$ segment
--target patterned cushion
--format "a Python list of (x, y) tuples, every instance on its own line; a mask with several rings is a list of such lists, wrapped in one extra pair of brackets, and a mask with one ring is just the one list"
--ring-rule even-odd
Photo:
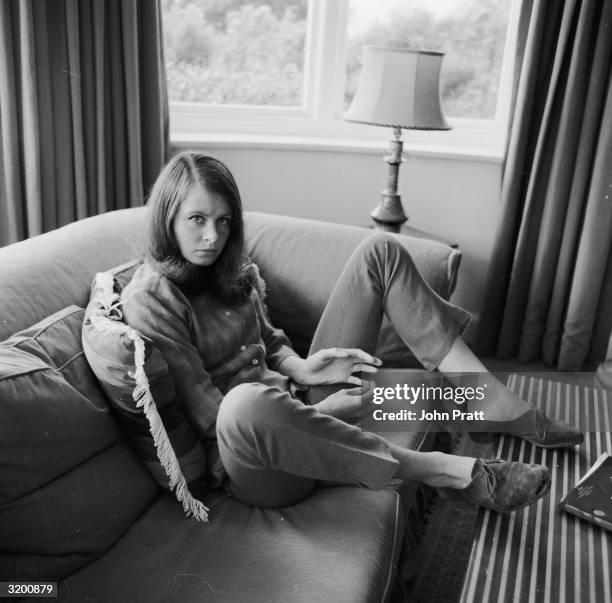
[(206, 506), (192, 496), (191, 491), (202, 487), (206, 469), (206, 459), (203, 446), (192, 431), (177, 403), (173, 381), (166, 363), (158, 350), (134, 329), (123, 322), (120, 307), (120, 285), (111, 272), (97, 274), (92, 287), (92, 296), (87, 308), (82, 335), (83, 348), (88, 361), (113, 406), (119, 421), (145, 465), (159, 484), (166, 489), (174, 490), (178, 500), (182, 502), (185, 512), (207, 522)]

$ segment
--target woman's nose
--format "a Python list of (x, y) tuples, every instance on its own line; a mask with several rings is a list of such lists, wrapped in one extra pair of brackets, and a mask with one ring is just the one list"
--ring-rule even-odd
[(202, 235), (203, 240), (213, 244), (218, 240), (218, 235), (216, 227), (212, 224), (206, 224), (203, 230)]

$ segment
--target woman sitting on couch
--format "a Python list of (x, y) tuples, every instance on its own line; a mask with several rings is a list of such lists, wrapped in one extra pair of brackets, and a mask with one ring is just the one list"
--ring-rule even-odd
[(285, 506), (301, 500), (321, 481), (361, 485), (381, 489), (394, 478), (412, 478), (443, 489), (451, 499), (509, 512), (534, 502), (549, 490), (549, 475), (545, 466), (455, 456), (437, 452), (419, 452), (402, 448), (355, 426), (372, 390), (365, 378), (383, 364), (373, 355), (384, 311), (399, 335), (426, 369), (450, 373), (474, 373), (487, 383), (487, 397), (469, 409), (486, 411), (488, 430), (510, 432), (545, 448), (581, 443), (583, 434), (534, 410), (486, 371), (459, 336), (470, 318), (465, 311), (443, 300), (426, 284), (405, 249), (390, 236), (375, 232), (355, 249), (338, 280), (316, 330), (308, 358), (302, 359), (293, 351), (285, 334), (271, 325), (260, 295), (256, 269), (245, 258), (242, 207), (236, 182), (226, 166), (212, 157), (187, 151), (174, 157), (159, 175), (150, 195), (148, 256), (124, 291), (124, 320), (152, 340), (161, 352), (174, 379), (178, 398), (190, 423), (205, 445), (208, 465), (217, 485), (224, 480), (230, 493), (250, 505)]

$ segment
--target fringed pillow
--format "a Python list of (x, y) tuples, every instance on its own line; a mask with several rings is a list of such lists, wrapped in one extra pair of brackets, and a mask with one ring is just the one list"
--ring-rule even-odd
[(119, 421), (136, 451), (158, 483), (164, 488), (174, 492), (187, 514), (201, 521), (208, 521), (207, 509), (201, 501), (194, 498), (190, 490), (203, 485), (206, 463), (204, 448), (185, 419), (176, 401), (174, 384), (165, 361), (152, 342), (124, 322), (121, 309), (120, 288), (112, 273), (97, 273), (92, 288), (92, 295), (86, 310), (82, 334), (82, 343), (86, 358), (109, 399)]

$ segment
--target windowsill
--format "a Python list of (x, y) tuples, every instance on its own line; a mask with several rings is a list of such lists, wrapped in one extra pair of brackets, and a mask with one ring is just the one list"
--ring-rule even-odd
[[(295, 135), (245, 134), (225, 133), (213, 131), (192, 133), (186, 132), (172, 132), (171, 137), (171, 145), (177, 149), (202, 148), (280, 150), (293, 151), (374, 154), (379, 155), (386, 150), (387, 143), (383, 140)], [(416, 157), (445, 159), (494, 163), (502, 163), (504, 156), (502, 149), (452, 144), (415, 142), (410, 140), (410, 133), (404, 131), (404, 154)]]
[[(224, 148), (374, 154), (379, 155), (388, 149), (392, 134), (392, 129), (345, 121), (338, 115), (320, 115), (306, 108), (268, 107), (232, 107), (180, 102), (170, 102), (170, 120), (171, 142), (176, 148)], [(503, 161), (506, 126), (503, 118), (484, 120), (446, 117), (452, 129), (444, 131), (403, 130), (404, 152), (415, 157), (421, 157), (499, 163)]]

